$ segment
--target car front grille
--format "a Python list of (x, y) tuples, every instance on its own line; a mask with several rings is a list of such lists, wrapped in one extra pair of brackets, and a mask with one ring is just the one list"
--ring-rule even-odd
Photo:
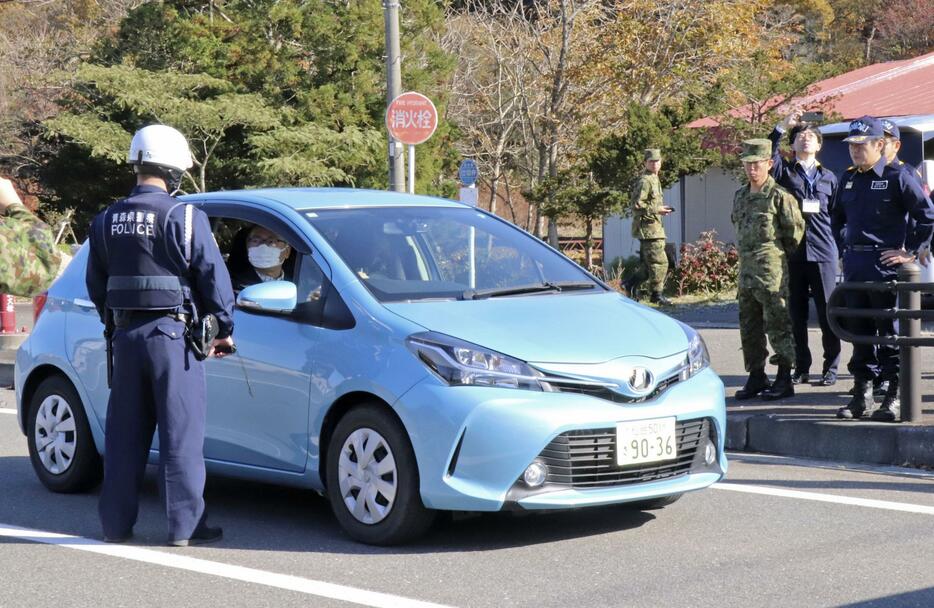
[(639, 466), (618, 467), (616, 452), (616, 428), (608, 428), (571, 431), (561, 434), (551, 441), (538, 457), (548, 468), (547, 485), (582, 489), (608, 487), (640, 483), (671, 478), (687, 474), (692, 468), (697, 456), (703, 464), (703, 454), (698, 454), (706, 438), (711, 436), (711, 421), (707, 418), (676, 422), (677, 458), (673, 460), (646, 464)]
[(548, 384), (554, 389), (559, 392), (581, 394), (587, 395), (617, 403), (638, 403), (653, 400), (670, 387), (680, 381), (680, 373), (661, 380), (650, 394), (639, 397), (632, 397), (622, 394), (603, 386), (578, 383), (571, 378), (565, 382), (554, 377), (548, 377)]

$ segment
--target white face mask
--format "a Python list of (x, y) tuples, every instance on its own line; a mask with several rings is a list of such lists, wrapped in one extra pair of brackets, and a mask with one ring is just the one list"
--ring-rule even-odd
[(263, 269), (268, 269), (281, 265), (281, 259), (284, 249), (280, 249), (272, 246), (263, 244), (264, 245), (253, 246), (248, 248), (248, 258), (251, 264), (256, 268)]

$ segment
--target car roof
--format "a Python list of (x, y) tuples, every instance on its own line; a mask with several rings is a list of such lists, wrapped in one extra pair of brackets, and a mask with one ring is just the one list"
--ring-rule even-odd
[(429, 206), (438, 207), (462, 207), (466, 205), (455, 201), (436, 197), (417, 195), (391, 191), (347, 188), (269, 188), (244, 190), (211, 192), (186, 195), (178, 198), (194, 202), (225, 201), (262, 202), (275, 201), (299, 210), (360, 208), (369, 207)]

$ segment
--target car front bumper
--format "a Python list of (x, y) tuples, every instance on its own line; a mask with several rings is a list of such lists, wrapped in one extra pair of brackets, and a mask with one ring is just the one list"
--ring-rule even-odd
[[(504, 509), (555, 509), (602, 505), (649, 499), (701, 489), (720, 480), (728, 468), (723, 446), (726, 426), (723, 383), (709, 367), (689, 380), (675, 384), (652, 401), (640, 403), (617, 403), (596, 397), (571, 393), (551, 393), (484, 387), (448, 387), (432, 379), (421, 382), (405, 394), (394, 406), (410, 434), (418, 463), (422, 500), (429, 508), (471, 511), (496, 511)], [(622, 480), (597, 487), (584, 487), (580, 484), (549, 483), (532, 490), (519, 481), (526, 468), (561, 434), (588, 431), (609, 433), (620, 422), (675, 416), (679, 426), (706, 419), (706, 429), (716, 446), (716, 460), (709, 465), (697, 459), (677, 471), (626, 479), (627, 468), (617, 468)]]

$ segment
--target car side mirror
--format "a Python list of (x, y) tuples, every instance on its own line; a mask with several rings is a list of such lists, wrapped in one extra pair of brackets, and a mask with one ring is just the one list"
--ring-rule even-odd
[(251, 311), (282, 313), (290, 313), (295, 309), (297, 302), (297, 287), (293, 282), (279, 280), (260, 283), (246, 287), (239, 294), (237, 298), (237, 306)]

